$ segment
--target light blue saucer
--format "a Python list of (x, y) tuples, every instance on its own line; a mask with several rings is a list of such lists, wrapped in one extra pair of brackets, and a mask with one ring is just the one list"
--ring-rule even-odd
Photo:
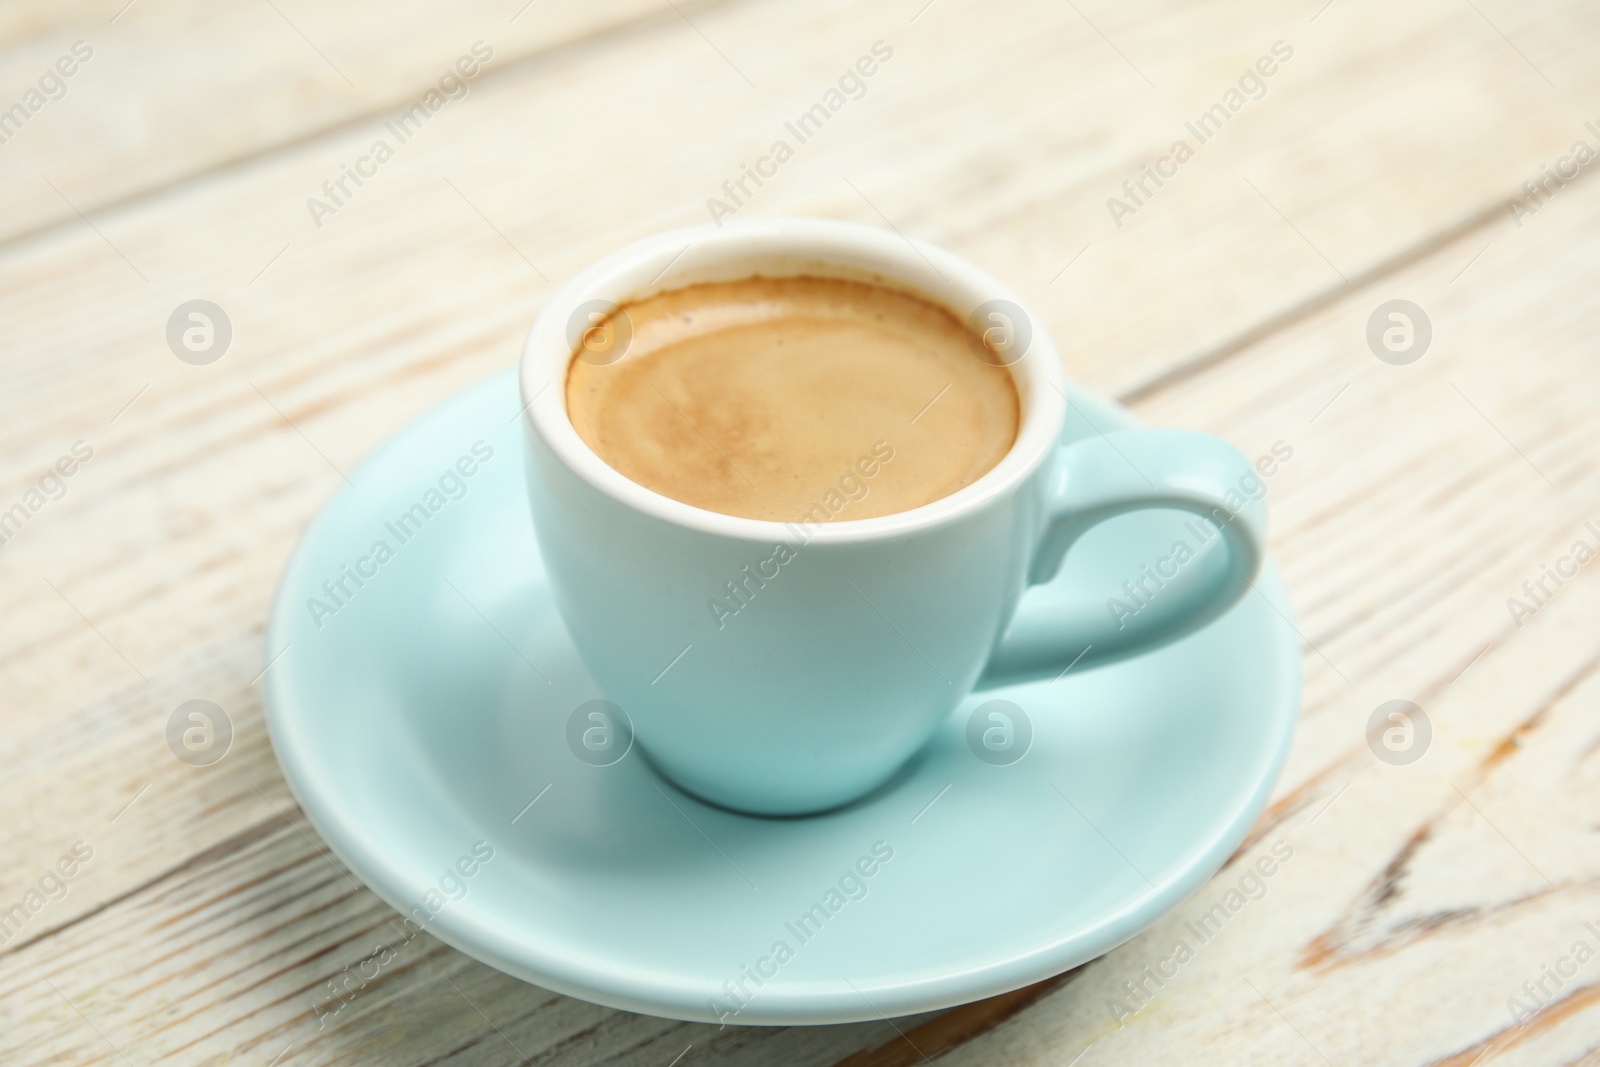
[[(741, 816), (702, 803), (664, 782), (635, 749), (605, 767), (580, 760), (567, 740), (573, 711), (598, 697), (553, 608), (527, 510), (515, 376), (506, 372), (447, 401), (384, 444), (311, 524), (281, 579), (267, 638), (266, 719), (280, 764), (303, 810), (350, 869), (416, 926), (486, 963), (543, 987), (613, 1007), (680, 1019), (752, 1024), (843, 1023), (933, 1010), (1015, 989), (1081, 964), (1129, 939), (1201, 885), (1230, 856), (1262, 809), (1285, 757), (1297, 713), (1299, 653), (1284, 587), (1271, 564), (1238, 607), (1202, 631), (1151, 655), (972, 697), (895, 781), (861, 802), (825, 816), (780, 820)], [(1108, 522), (1078, 543), (1051, 592), (1100, 606), (1187, 533), (1182, 515), (1152, 511)], [(1009, 766), (978, 758), (967, 739), (973, 709), (996, 698), (1013, 702), (1031, 723), (1031, 746)], [(1074, 389), (1069, 438), (1134, 425), (1132, 415), (1108, 401)], [(1204, 581), (1204, 553), (1184, 573)]]

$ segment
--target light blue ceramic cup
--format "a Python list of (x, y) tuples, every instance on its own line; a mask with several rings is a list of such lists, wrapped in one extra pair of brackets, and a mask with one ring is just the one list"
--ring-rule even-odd
[[(1060, 447), (1067, 387), (1058, 354), (1041, 324), (1004, 285), (952, 253), (868, 227), (821, 220), (768, 219), (678, 230), (631, 244), (583, 271), (554, 295), (533, 324), (520, 367), (531, 513), (560, 612), (601, 693), (631, 717), (637, 744), (660, 771), (690, 793), (735, 810), (772, 815), (810, 814), (851, 802), (888, 781), (969, 693), (1132, 654), (1178, 638), (1225, 612), (1247, 590), (1265, 554), (1265, 507), (1240, 493), (1253, 472), (1238, 450), (1211, 435), (1164, 429), (1124, 430)], [(565, 411), (565, 375), (595, 310), (689, 284), (754, 276), (816, 274), (885, 283), (934, 300), (990, 335), (1019, 388), (1023, 418), (1014, 446), (998, 465), (970, 486), (924, 507), (877, 518), (789, 524), (723, 515), (667, 498), (629, 480), (599, 459), (576, 434)], [(1140, 607), (1137, 627), (1103, 605), (1024, 593), (1054, 576), (1071, 544), (1092, 527), (1121, 513), (1148, 508), (1183, 509), (1219, 526), (1229, 555), (1223, 578), (1204, 587), (1172, 585)]]

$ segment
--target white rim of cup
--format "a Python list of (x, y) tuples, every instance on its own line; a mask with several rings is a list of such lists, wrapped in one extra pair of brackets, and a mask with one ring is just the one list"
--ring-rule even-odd
[(675, 525), (723, 537), (760, 542), (794, 542), (799, 525), (730, 515), (695, 507), (644, 487), (609, 466), (580, 438), (567, 416), (565, 380), (573, 354), (566, 325), (579, 306), (594, 299), (620, 304), (701, 281), (807, 274), (874, 280), (939, 304), (965, 322), (971, 311), (989, 300), (1011, 301), (1028, 316), (1031, 333), (1027, 351), (1008, 367), (1019, 394), (1021, 425), (1011, 450), (985, 475), (954, 493), (917, 508), (873, 518), (833, 521), (807, 527), (805, 544), (856, 543), (890, 538), (922, 530), (978, 510), (1014, 489), (1041, 465), (1057, 444), (1066, 409), (1066, 382), (1060, 359), (1041, 321), (1008, 287), (964, 259), (942, 249), (865, 225), (818, 219), (766, 218), (693, 226), (643, 239), (607, 255), (564, 284), (537, 315), (526, 342), (520, 368), (520, 389), (526, 419), (561, 461), (591, 485), (627, 506)]

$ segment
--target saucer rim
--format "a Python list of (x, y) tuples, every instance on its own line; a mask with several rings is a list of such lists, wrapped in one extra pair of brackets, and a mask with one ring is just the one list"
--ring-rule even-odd
[[(863, 987), (844, 979), (812, 981), (799, 990), (768, 991), (741, 1010), (736, 1025), (822, 1025), (871, 1021), (945, 1009), (1020, 989), (1094, 960), (1132, 939), (1206, 883), (1239, 848), (1264, 809), (1286, 761), (1298, 719), (1301, 678), (1299, 649), (1283, 628), (1275, 628), (1271, 647), (1282, 682), (1271, 700), (1273, 715), (1264, 719), (1278, 734), (1270, 759), (1260, 765), (1254, 788), (1225, 822), (1219, 820), (1209, 842), (1172, 874), (1097, 922), (1009, 956), (924, 977)], [(469, 956), (538, 987), (614, 1009), (691, 1022), (708, 1022), (704, 987), (656, 968), (642, 969), (610, 956), (602, 962), (525, 943), (516, 957), (499, 950), (502, 935), (472, 909), (445, 909), (433, 915), (423, 931)], [(280, 684), (270, 670), (265, 677), (264, 719), (275, 755), (295, 801), (332, 851), (367, 888), (402, 915), (413, 905), (388, 887), (404, 885), (407, 877), (381, 853), (365, 845), (359, 828), (339, 806), (337, 792), (318, 785), (301, 748), (317, 731), (295, 728), (306, 721), (285, 707)], [(264, 662), (272, 662), (291, 617), (290, 588), (298, 589), (310, 547), (333, 523), (334, 504), (353, 488), (345, 485), (325, 502), (303, 532), (282, 572), (265, 631)], [(517, 371), (513, 367), (463, 389), (427, 409), (390, 435), (352, 474), (355, 485), (430, 420), (444, 418), (457, 407), (472, 407), (497, 388), (517, 398)], [(1286, 618), (1291, 618), (1286, 587), (1270, 554), (1252, 587)], [(1125, 407), (1097, 392), (1072, 384), (1070, 389), (1124, 427), (1141, 424)]]

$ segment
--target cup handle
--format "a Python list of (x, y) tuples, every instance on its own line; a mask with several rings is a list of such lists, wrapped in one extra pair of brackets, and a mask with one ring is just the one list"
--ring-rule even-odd
[(1201, 433), (1169, 429), (1141, 428), (1099, 435), (1062, 446), (1051, 486), (1046, 529), (1031, 564), (1030, 585), (1054, 579), (1069, 548), (1088, 530), (1106, 520), (1131, 511), (1155, 508), (1191, 511), (1220, 527), (1229, 562), (1224, 580), (1207, 588), (1186, 587), (1153, 597), (1139, 611), (1139, 625), (1130, 626), (1106, 605), (1025, 595), (975, 687), (991, 688), (1137, 654), (1178, 639), (1222, 615), (1248, 590), (1265, 556), (1266, 509), (1262, 499), (1248, 499), (1240, 480), (1253, 468), (1240, 452), (1222, 439)]

